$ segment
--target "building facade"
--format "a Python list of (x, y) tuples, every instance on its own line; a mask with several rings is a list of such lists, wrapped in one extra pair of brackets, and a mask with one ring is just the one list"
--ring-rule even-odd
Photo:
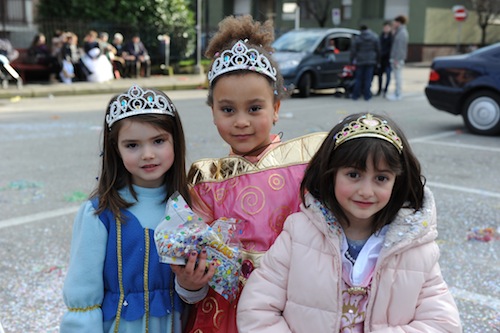
[(16, 48), (27, 48), (31, 42), (33, 37), (38, 31), (35, 21), (35, 10), (38, 0), (0, 0), (0, 35), (9, 39)]
[[(481, 41), (481, 30), (477, 22), (477, 15), (470, 7), (470, 2), (466, 0), (320, 0), (316, 1), (270, 0), (193, 0), (193, 8), (198, 4), (202, 6), (200, 21), (203, 47), (217, 29), (218, 22), (228, 15), (237, 15), (250, 14), (259, 21), (270, 19), (274, 21), (277, 36), (296, 27), (330, 27), (339, 26), (349, 28), (358, 28), (360, 24), (365, 24), (377, 33), (381, 30), (383, 22), (402, 14), (408, 16), (408, 28), (410, 39), (408, 61), (429, 61), (436, 56), (468, 51), (472, 47), (479, 45)], [(35, 22), (36, 7), (39, 0), (0, 0), (0, 34), (10, 39), (15, 47), (24, 48), (28, 46), (37, 29)], [(486, 44), (500, 42), (500, 24), (489, 24), (487, 30)], [(467, 19), (459, 23), (454, 17), (452, 8), (456, 5), (469, 6)], [(299, 4), (299, 16), (285, 11), (295, 4)]]
[[(273, 19), (277, 36), (297, 26), (296, 15), (282, 11), (290, 4), (299, 3), (300, 11), (298, 26), (306, 28), (322, 26), (316, 16), (323, 18), (325, 27), (332, 27), (337, 26), (349, 28), (358, 28), (360, 24), (365, 24), (376, 32), (380, 32), (384, 21), (393, 19), (398, 15), (402, 14), (408, 17), (409, 44), (408, 61), (430, 61), (434, 56), (453, 54), (467, 51), (481, 43), (481, 30), (478, 24), (477, 14), (470, 8), (470, 2), (466, 0), (333, 0), (305, 1), (277, 0), (202, 0), (204, 16), (202, 25), (205, 33), (209, 36), (217, 29), (217, 23), (227, 15), (250, 14), (259, 20)], [(490, 24), (487, 29), (487, 44), (495, 43), (500, 41), (500, 24)], [(467, 8), (467, 17), (465, 21), (460, 22), (455, 19), (452, 7), (460, 4)], [(308, 5), (313, 10), (308, 10)]]

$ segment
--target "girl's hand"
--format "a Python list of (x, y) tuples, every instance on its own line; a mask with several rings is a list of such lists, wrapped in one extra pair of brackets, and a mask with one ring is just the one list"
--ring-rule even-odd
[(185, 266), (177, 265), (170, 265), (172, 270), (176, 275), (178, 284), (183, 288), (190, 291), (196, 291), (204, 287), (213, 276), (215, 272), (215, 266), (213, 262), (207, 265), (207, 251), (203, 249), (199, 255), (196, 251), (192, 251)]

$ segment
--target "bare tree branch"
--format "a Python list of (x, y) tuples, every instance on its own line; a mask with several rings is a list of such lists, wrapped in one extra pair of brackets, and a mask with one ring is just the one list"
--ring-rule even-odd
[(481, 46), (485, 46), (486, 42), (487, 28), (495, 19), (500, 18), (500, 0), (468, 0), (474, 10), (477, 14), (477, 22), (481, 30)]
[(324, 27), (327, 21), (330, 16), (331, 8), (333, 7), (334, 1), (332, 0), (307, 0), (303, 1), (297, 1), (298, 5), (302, 8), (308, 13), (314, 17), (320, 27)]

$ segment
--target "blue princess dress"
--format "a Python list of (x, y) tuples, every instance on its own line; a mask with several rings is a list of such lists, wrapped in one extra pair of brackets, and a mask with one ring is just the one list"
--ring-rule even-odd
[(133, 186), (138, 196), (136, 201), (128, 189), (120, 189), (120, 195), (128, 202), (135, 203), (131, 208), (122, 211), (127, 220), (123, 223), (117, 223), (115, 217), (109, 210), (95, 216), (96, 200), (88, 201), (81, 206), (74, 223), (69, 267), (63, 290), (64, 300), (68, 308), (62, 319), (60, 333), (78, 332), (99, 333), (118, 332), (122, 333), (155, 332), (181, 333), (182, 329), (181, 315), (184, 305), (175, 291), (173, 274), (169, 265), (160, 263), (154, 241), (154, 230), (164, 217), (166, 192), (164, 188), (144, 188)]

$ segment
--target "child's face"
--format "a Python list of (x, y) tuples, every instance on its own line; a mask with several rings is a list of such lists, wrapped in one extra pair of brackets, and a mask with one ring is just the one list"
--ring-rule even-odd
[(336, 174), (335, 187), (335, 196), (349, 220), (352, 226), (363, 226), (367, 227), (371, 226), (373, 216), (388, 204), (394, 185), (396, 177), (395, 173), (389, 169), (385, 161), (381, 161), (375, 170), (371, 156), (367, 161), (367, 167), (366, 171), (359, 170), (352, 167), (344, 167), (339, 169)]
[(127, 170), (131, 173), (133, 184), (143, 187), (153, 188), (161, 186), (164, 179), (164, 175), (174, 163), (174, 148), (172, 135), (164, 130), (155, 127), (149, 124), (143, 123), (129, 119), (124, 119), (120, 121), (124, 123), (118, 132), (118, 149), (124, 165)]
[(214, 87), (212, 112), (214, 121), (220, 135), (231, 147), (233, 152), (238, 155), (255, 156), (259, 155), (271, 141), (269, 136), (274, 122), (278, 120), (280, 102), (275, 102), (273, 90), (268, 81), (263, 75), (255, 73), (227, 75), (218, 79)]

